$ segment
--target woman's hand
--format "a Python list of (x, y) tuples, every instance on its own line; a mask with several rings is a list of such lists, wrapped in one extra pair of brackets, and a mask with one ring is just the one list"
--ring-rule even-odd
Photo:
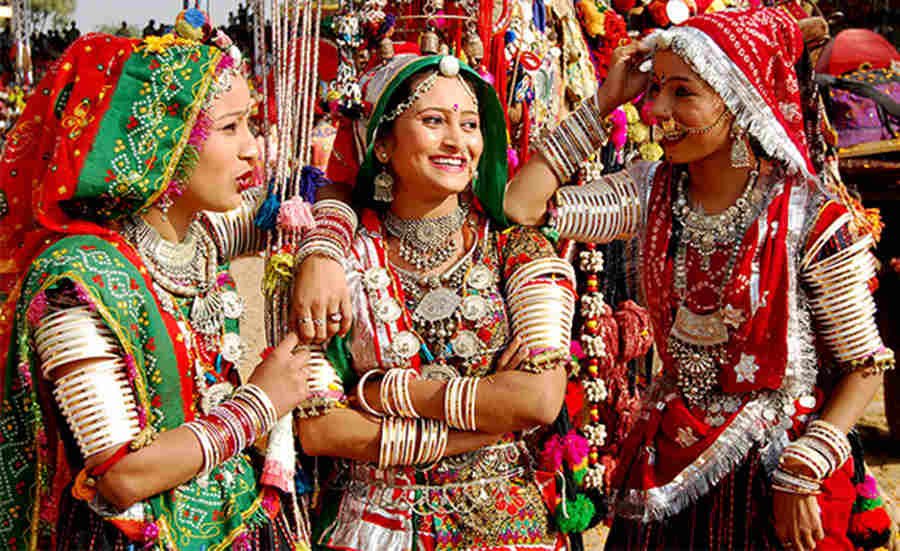
[(307, 383), (308, 371), (306, 367), (310, 352), (303, 350), (293, 352), (299, 343), (297, 335), (291, 331), (253, 372), (248, 382), (255, 384), (265, 392), (272, 402), (280, 418), (289, 412), (307, 398), (309, 392)]
[(323, 343), (337, 334), (344, 335), (350, 330), (352, 319), (352, 311), (345, 271), (341, 264), (332, 259), (318, 255), (311, 255), (304, 260), (295, 272), (293, 284), (291, 310), (291, 323), (302, 343)]
[(773, 515), (776, 534), (783, 548), (793, 551), (812, 551), (824, 537), (824, 531), (821, 520), (821, 512), (816, 497), (812, 495), (806, 496), (783, 492), (775, 490), (773, 497)]
[(598, 105), (604, 114), (608, 114), (621, 105), (629, 101), (645, 90), (649, 81), (651, 72), (641, 71), (641, 67), (653, 50), (642, 41), (633, 41), (632, 43), (616, 48), (613, 52), (607, 77), (597, 94)]
[(503, 352), (497, 360), (497, 372), (519, 369), (529, 358), (529, 349), (522, 338), (518, 335), (514, 335)]

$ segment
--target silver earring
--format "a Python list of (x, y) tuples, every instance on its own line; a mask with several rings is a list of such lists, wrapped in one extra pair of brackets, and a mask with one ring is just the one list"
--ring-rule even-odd
[(732, 128), (732, 134), (733, 140), (730, 155), (731, 166), (735, 168), (749, 168), (753, 166), (752, 157), (748, 141), (744, 132), (735, 125)]
[(394, 199), (392, 190), (393, 190), (394, 181), (392, 176), (387, 171), (386, 167), (374, 178), (374, 200), (381, 202), (390, 202)]

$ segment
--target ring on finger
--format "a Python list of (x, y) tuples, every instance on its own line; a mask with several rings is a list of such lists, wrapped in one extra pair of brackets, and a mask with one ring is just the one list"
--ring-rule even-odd
[(325, 324), (325, 320), (323, 319), (315, 319), (311, 321), (314, 325), (318, 327), (326, 325)]
[(328, 315), (328, 319), (330, 322), (337, 323), (341, 322), (343, 320), (343, 316), (342, 313), (338, 312), (333, 312)]
[(298, 322), (302, 324), (309, 323), (313, 321), (313, 319), (308, 317), (304, 317), (299, 319)]

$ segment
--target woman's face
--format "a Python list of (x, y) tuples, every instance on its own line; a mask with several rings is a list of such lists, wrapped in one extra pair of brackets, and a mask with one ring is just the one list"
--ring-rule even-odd
[(229, 90), (214, 100), (206, 112), (212, 121), (208, 138), (200, 147), (198, 162), (184, 191), (178, 201), (193, 210), (225, 211), (239, 206), (241, 185), (252, 173), (252, 164), (258, 155), (257, 143), (248, 125), (248, 120), (252, 106), (250, 92), (245, 78), (235, 76)]
[[(394, 193), (399, 200), (424, 201), (431, 203), (464, 191), (476, 172), (484, 144), (480, 126), (478, 107), (471, 94), (457, 78), (438, 77), (433, 87), (425, 93), (404, 113), (397, 118), (388, 136), (376, 143), (375, 153), (381, 163), (388, 163), (395, 179)], [(425, 77), (421, 76), (412, 83), (413, 89)]]
[[(704, 159), (716, 153), (727, 151), (731, 144), (730, 131), (731, 115), (725, 112), (727, 108), (719, 95), (705, 82), (676, 54), (667, 50), (656, 52), (654, 60), (654, 73), (651, 84), (649, 98), (652, 103), (652, 114), (664, 130), (660, 143), (668, 160), (674, 163), (688, 163)], [(701, 133), (685, 133), (686, 129), (708, 129)]]

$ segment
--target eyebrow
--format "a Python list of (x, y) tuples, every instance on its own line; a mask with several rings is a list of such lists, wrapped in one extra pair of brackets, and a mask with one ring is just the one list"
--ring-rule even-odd
[(251, 106), (246, 108), (237, 110), (221, 115), (215, 119), (214, 118), (214, 122), (218, 122), (228, 118), (238, 116), (245, 115), (249, 115), (252, 110)]
[[(445, 113), (450, 113), (455, 111), (449, 108), (433, 106), (429, 106), (419, 110), (415, 113), (418, 115), (426, 111), (431, 110), (436, 110), (441, 111)], [(457, 111), (461, 114), (468, 114), (476, 115), (480, 114), (477, 111), (468, 109), (466, 110)]]
[(658, 82), (675, 81), (681, 81), (690, 83), (694, 81), (689, 77), (681, 76), (672, 76), (661, 79), (654, 77), (654, 81)]

